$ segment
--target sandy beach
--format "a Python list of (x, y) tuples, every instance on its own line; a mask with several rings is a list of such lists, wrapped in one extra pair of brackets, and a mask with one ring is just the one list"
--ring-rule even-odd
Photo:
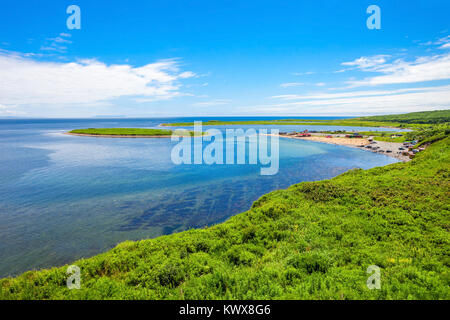
[(329, 138), (321, 136), (301, 137), (297, 137), (287, 136), (297, 139), (307, 140), (332, 144), (351, 146), (369, 145), (370, 144), (368, 140), (367, 139), (359, 138), (351, 138), (335, 137)]
[[(393, 157), (404, 162), (412, 160), (407, 156), (403, 156), (401, 150), (398, 149), (404, 146), (402, 143), (387, 142), (381, 141), (374, 141), (370, 142), (368, 138), (350, 138), (342, 137), (342, 135), (320, 135), (313, 135), (309, 137), (300, 137), (289, 135), (280, 135), (280, 137), (294, 139), (306, 140), (311, 141), (345, 146), (352, 147), (376, 153), (380, 153), (388, 156)], [(372, 148), (365, 148), (370, 145)]]

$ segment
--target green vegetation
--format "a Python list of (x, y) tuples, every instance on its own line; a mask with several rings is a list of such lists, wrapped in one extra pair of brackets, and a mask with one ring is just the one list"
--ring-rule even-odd
[[(412, 124), (406, 123), (401, 125), (404, 126), (412, 127), (415, 129), (409, 132), (389, 131), (360, 131), (359, 134), (366, 136), (373, 136), (374, 140), (381, 141), (403, 143), (401, 142), (416, 140), (421, 142), (421, 144), (426, 144), (443, 139), (446, 136), (450, 134), (450, 124), (449, 126), (450, 117), (446, 117), (446, 122), (435, 124), (422, 125)], [(352, 134), (355, 132), (346, 131), (343, 130), (339, 131), (319, 131), (322, 133), (331, 133), (346, 134)], [(397, 135), (401, 133), (400, 137), (392, 137), (393, 135)], [(432, 114), (435, 112), (429, 112)]]
[[(406, 132), (390, 131), (362, 131), (357, 133), (364, 136), (365, 137), (373, 137), (373, 139), (377, 141), (394, 142), (401, 143), (406, 141), (407, 134)], [(351, 134), (354, 132), (349, 132), (348, 132), (343, 131), (338, 133), (342, 134)], [(392, 137), (397, 134), (401, 134), (401, 136), (397, 137)]]
[(398, 143), (402, 143), (408, 140), (404, 137), (406, 136), (399, 137), (383, 136), (374, 136), (374, 140), (376, 141), (393, 142)]
[[(206, 126), (211, 125), (319, 125), (342, 126), (376, 127), (397, 127), (402, 128), (406, 127), (411, 128), (427, 128), (431, 126), (429, 125), (449, 122), (450, 116), (450, 110), (439, 110), (435, 111), (431, 111), (419, 112), (397, 115), (376, 116), (345, 119), (327, 120), (305, 119), (291, 119), (269, 120), (235, 121), (228, 121), (212, 120), (201, 123)], [(191, 122), (189, 123), (167, 123), (161, 125), (165, 126), (192, 126), (195, 124)]]
[(392, 115), (376, 116), (356, 118), (358, 120), (364, 121), (387, 122), (394, 122), (412, 124), (436, 124), (449, 122), (450, 116), (450, 110), (439, 110), (435, 111), (417, 112), (412, 113), (397, 115)]
[[(346, 126), (374, 127), (398, 127), (402, 124), (391, 122), (385, 122), (365, 121), (354, 119), (325, 120), (294, 119), (285, 119), (281, 120), (263, 120), (241, 121), (228, 121), (210, 120), (201, 124), (205, 126), (220, 125), (313, 125)], [(179, 127), (192, 126), (195, 124), (192, 122), (188, 122), (184, 123), (165, 123), (161, 126), (175, 126)]]
[(448, 122), (443, 124), (434, 125), (428, 128), (420, 128), (417, 130), (408, 133), (404, 136), (408, 140), (415, 140), (420, 141), (419, 146), (429, 144), (443, 139), (450, 134), (450, 126)]
[[(79, 134), (96, 135), (101, 135), (122, 136), (171, 136), (173, 132), (172, 130), (156, 129), (129, 128), (90, 128), (88, 129), (78, 129), (70, 131), (69, 133)], [(196, 135), (200, 135), (200, 133), (192, 131), (188, 131), (191, 136)]]
[(400, 132), (401, 136), (396, 135), (400, 133), (398, 132), (364, 132), (360, 134), (371, 136), (372, 136), (374, 140), (379, 141), (392, 142), (401, 143), (407, 141), (408, 133), (402, 132), (401, 133)]
[[(444, 128), (422, 130), (422, 138), (434, 142), (410, 162), (393, 164), (368, 170), (353, 170), (327, 181), (302, 183), (265, 195), (255, 202), (250, 210), (233, 217), (226, 222), (212, 227), (184, 232), (149, 240), (122, 243), (106, 253), (73, 263), (81, 268), (82, 281), (80, 290), (66, 289), (67, 266), (48, 270), (28, 272), (16, 278), (0, 279), (0, 298), (5, 299), (450, 299), (449, 213), (450, 159), (450, 137)], [(381, 290), (369, 290), (366, 285), (367, 269), (371, 264), (381, 267)]]

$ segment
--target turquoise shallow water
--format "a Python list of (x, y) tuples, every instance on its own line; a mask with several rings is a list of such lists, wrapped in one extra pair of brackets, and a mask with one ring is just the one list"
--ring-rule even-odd
[[(260, 165), (174, 165), (169, 156), (175, 143), (167, 139), (119, 139), (78, 137), (63, 135), (68, 130), (91, 127), (135, 127), (152, 128), (163, 122), (178, 122), (193, 119), (167, 119), (49, 120), (0, 120), (0, 276), (14, 275), (27, 270), (64, 264), (79, 258), (92, 256), (113, 247), (121, 241), (143, 239), (218, 223), (237, 213), (247, 210), (255, 200), (264, 194), (299, 182), (320, 180), (333, 177), (352, 168), (367, 168), (386, 165), (397, 161), (393, 158), (357, 149), (298, 140), (280, 139), (280, 168), (278, 174), (273, 176), (260, 176)], [(304, 130), (307, 126), (257, 126), (261, 128), (278, 128), (283, 131)], [(314, 130), (342, 128), (310, 126)]]

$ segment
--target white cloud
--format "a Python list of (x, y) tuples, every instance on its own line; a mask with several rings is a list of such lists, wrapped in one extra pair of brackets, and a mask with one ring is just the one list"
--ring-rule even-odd
[[(292, 100), (305, 100), (328, 99), (332, 99), (350, 97), (368, 97), (386, 95), (400, 94), (404, 93), (429, 91), (431, 89), (428, 87), (424, 87), (420, 88), (410, 88), (391, 90), (377, 90), (359, 91), (355, 91), (335, 93), (323, 93), (300, 95), (296, 94), (284, 95), (280, 95), (269, 97), (272, 99), (278, 99), (287, 101)], [(443, 87), (435, 87), (438, 88), (448, 88), (445, 86)]]
[(53, 44), (49, 46), (41, 46), (40, 50), (43, 51), (52, 51), (61, 53), (65, 53), (67, 49), (67, 47), (65, 46), (59, 46)]
[[(410, 59), (405, 58), (405, 53), (398, 54), (399, 59), (387, 54), (383, 54), (360, 57), (352, 61), (342, 63), (343, 68), (332, 73), (340, 73), (351, 70), (362, 72), (358, 78), (351, 78), (344, 82), (345, 87), (335, 88), (331, 91), (319, 93), (277, 95), (269, 98), (280, 100), (281, 103), (249, 107), (251, 112), (282, 114), (340, 114), (351, 113), (355, 114), (409, 112), (423, 110), (446, 109), (450, 108), (450, 86), (448, 81), (450, 77), (450, 53), (442, 53), (442, 51), (431, 51), (437, 53)], [(450, 49), (450, 35), (424, 44), (436, 46), (434, 49)], [(430, 83), (421, 87), (397, 88), (401, 84), (423, 83), (431, 81), (442, 81), (438, 83)], [(365, 86), (369, 87), (387, 85), (390, 89), (370, 90), (362, 90), (356, 91), (356, 88)], [(325, 82), (318, 82), (316, 86), (326, 86)]]
[[(372, 72), (381, 74), (372, 77), (368, 77), (361, 80), (352, 80), (347, 82), (351, 87), (364, 86), (371, 86), (391, 84), (413, 83), (440, 80), (445, 80), (450, 79), (450, 53), (444, 54), (437, 54), (426, 56), (418, 57), (413, 60), (407, 61), (403, 59), (399, 59), (393, 60), (391, 55), (378, 55), (363, 57), (347, 62), (342, 63), (343, 66), (350, 67), (340, 70), (334, 72), (338, 73), (350, 70), (357, 70), (365, 72)], [(421, 43), (421, 45), (430, 45), (439, 46), (439, 49), (446, 49), (450, 48), (450, 36), (448, 35), (437, 40)]]
[(341, 70), (337, 71), (339, 72), (346, 71), (344, 70), (359, 69), (365, 71), (377, 71), (378, 68), (382, 67), (390, 56), (388, 55), (374, 55), (376, 56), (362, 57), (358, 58), (353, 61), (341, 63), (344, 66), (354, 67), (353, 68)]
[(307, 72), (299, 72), (293, 73), (293, 75), (298, 76), (307, 75), (311, 75), (316, 73), (317, 72), (309, 71)]
[(412, 83), (440, 80), (450, 79), (450, 54), (445, 54), (443, 55), (436, 55), (424, 57), (420, 57), (413, 61), (406, 61), (399, 59), (391, 63), (384, 63), (379, 60), (379, 63), (375, 63), (370, 66), (365, 65), (364, 67), (358, 66), (358, 67), (365, 71), (369, 71), (382, 73), (385, 75), (382, 75), (366, 78), (362, 80), (357, 80), (349, 81), (348, 83), (351, 87), (362, 86), (370, 86), (391, 84)]
[(179, 90), (181, 86), (178, 80), (196, 76), (191, 72), (180, 72), (177, 60), (162, 60), (139, 67), (134, 67), (126, 64), (116, 65), (108, 65), (96, 60), (84, 60), (67, 63), (47, 62), (37, 61), (22, 55), (0, 52), (0, 103), (4, 105), (62, 105), (66, 104), (75, 105), (85, 104), (90, 105), (104, 105), (109, 103), (113, 100), (121, 97), (146, 98), (155, 100), (171, 98), (180, 94)]
[(60, 33), (60, 35), (53, 38), (47, 38), (45, 41), (44, 45), (41, 46), (40, 50), (43, 51), (47, 51), (60, 53), (64, 53), (68, 50), (67, 45), (72, 43), (72, 41), (65, 38), (68, 38), (72, 35), (64, 33)]
[[(417, 41), (419, 40), (413, 41), (419, 44), (421, 46), (439, 46), (439, 49), (445, 49), (450, 47), (448, 44), (450, 41), (450, 35), (447, 35), (447, 36), (440, 38), (437, 40), (422, 42)], [(446, 33), (447, 31), (448, 30), (444, 30), (440, 33)]]
[(448, 36), (439, 39), (435, 44), (440, 45), (439, 49), (446, 49), (450, 48), (450, 35), (446, 35)]
[(192, 72), (188, 71), (186, 72), (181, 73), (177, 76), (181, 79), (184, 79), (194, 77), (196, 77), (196, 74)]
[(290, 102), (285, 102), (254, 107), (254, 112), (258, 111), (263, 113), (286, 114), (338, 114), (353, 113), (353, 115), (368, 113), (393, 113), (418, 111), (425, 110), (446, 109), (450, 108), (450, 85), (443, 86), (415, 88), (391, 90), (356, 91), (336, 93), (324, 93), (312, 95), (283, 95), (270, 97)]
[(46, 40), (58, 43), (72, 43), (72, 41), (65, 39), (61, 37), (57, 37), (53, 38), (49, 38)]
[(304, 85), (304, 83), (294, 82), (290, 82), (292, 83), (284, 83), (279, 86), (285, 88), (292, 87), (296, 87)]
[(5, 115), (9, 116), (12, 115), (16, 115), (21, 114), (18, 111), (14, 110), (16, 107), (15, 105), (10, 105), (8, 106), (0, 104), (0, 115)]

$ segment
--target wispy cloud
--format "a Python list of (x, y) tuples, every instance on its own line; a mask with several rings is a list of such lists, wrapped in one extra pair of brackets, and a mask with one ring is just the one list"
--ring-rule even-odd
[(416, 58), (414, 61), (406, 61), (402, 59), (398, 59), (390, 63), (386, 63), (379, 61), (369, 66), (360, 67), (363, 71), (378, 72), (384, 74), (382, 75), (365, 78), (361, 80), (354, 80), (347, 82), (351, 87), (364, 86), (371, 86), (391, 84), (414, 83), (450, 79), (450, 54), (445, 54), (441, 55), (435, 55)]
[(427, 92), (435, 89), (440, 91), (445, 89), (450, 88), (449, 86), (434, 87), (436, 88), (431, 87), (409, 88), (389, 90), (374, 90), (354, 91), (350, 91), (335, 93), (325, 93), (307, 94), (301, 95), (297, 94), (283, 95), (279, 95), (268, 97), (271, 99), (276, 99), (289, 101), (290, 100), (316, 100), (320, 99), (324, 100), (333, 99), (355, 97), (368, 97), (390, 95), (402, 94), (416, 92)]
[(47, 38), (44, 43), (45, 44), (41, 46), (40, 50), (43, 51), (47, 51), (59, 53), (66, 53), (67, 49), (68, 49), (67, 45), (72, 43), (72, 41), (67, 39), (71, 37), (71, 35), (66, 33), (65, 33), (61, 33), (57, 36), (52, 38)]
[(450, 53), (442, 53), (434, 50), (439, 49), (450, 49), (450, 35), (435, 40), (418, 43), (423, 46), (434, 46), (433, 51), (431, 48), (426, 51), (434, 53), (408, 60), (402, 57), (397, 59), (390, 55), (384, 54), (369, 56), (364, 56), (351, 61), (341, 63), (346, 68), (333, 72), (339, 73), (351, 70), (366, 72), (378, 73), (378, 75), (361, 79), (352, 79), (346, 83), (352, 87), (363, 86), (370, 86), (396, 84), (415, 83), (450, 79)]
[(14, 105), (10, 105), (8, 106), (0, 104), (0, 115), (7, 116), (17, 115), (20, 114), (16, 109), (15, 111), (16, 106)]
[(450, 35), (446, 35), (448, 36), (439, 39), (436, 43), (437, 45), (441, 45), (439, 47), (439, 49), (449, 49), (450, 47)]
[(292, 74), (296, 76), (311, 75), (317, 73), (313, 71), (308, 71), (306, 72), (296, 72)]
[(282, 95), (270, 97), (273, 99), (279, 99), (284, 102), (257, 107), (262, 112), (268, 111), (283, 114), (328, 113), (333, 114), (354, 112), (352, 114), (373, 113), (385, 113), (417, 111), (422, 110), (447, 109), (450, 107), (450, 85), (434, 87), (411, 88), (391, 90), (380, 90), (354, 91), (335, 93), (322, 93), (306, 95)]
[[(350, 113), (357, 114), (406, 112), (422, 110), (446, 109), (450, 107), (450, 53), (441, 50), (450, 48), (450, 36), (441, 36), (439, 38), (423, 43), (416, 42), (418, 46), (430, 46), (422, 56), (408, 57), (408, 53), (404, 51), (394, 54), (381, 54), (359, 57), (351, 61), (341, 62), (341, 68), (332, 73), (337, 74), (352, 71), (351, 78), (342, 78), (337, 81), (333, 77), (334, 88), (327, 87), (330, 78), (320, 78), (326, 81), (315, 83), (315, 87), (322, 87), (328, 90), (316, 93), (301, 92), (303, 88), (298, 89), (299, 94), (285, 94), (270, 96), (271, 100), (278, 100), (278, 103), (249, 107), (254, 112), (281, 114), (341, 114)], [(379, 87), (383, 89), (374, 90), (373, 87)], [(309, 91), (312, 87), (307, 87)], [(361, 90), (364, 86), (366, 90)]]
[[(414, 42), (421, 46), (425, 46), (429, 47), (434, 46), (439, 46), (439, 49), (444, 49), (449, 47), (447, 45), (450, 41), (450, 35), (448, 35), (444, 37), (440, 37), (439, 39), (435, 40), (431, 40), (423, 42), (422, 42), (418, 40), (412, 41)], [(439, 33), (446, 33), (447, 31), (448, 30), (444, 30)]]
[(67, 49), (67, 47), (65, 46), (61, 46), (53, 44), (49, 45), (51, 46), (41, 46), (40, 50), (43, 51), (48, 51), (61, 53), (65, 53)]
[(54, 38), (48, 38), (47, 40), (52, 42), (59, 43), (72, 43), (72, 41), (66, 39), (61, 37), (56, 37)]
[(391, 56), (388, 55), (373, 55), (375, 56), (361, 57), (350, 62), (346, 62), (342, 63), (343, 66), (347, 66), (351, 68), (340, 70), (341, 71), (350, 70), (354, 69), (358, 69), (364, 71), (376, 71), (384, 65), (389, 57)]
[(295, 87), (301, 86), (305, 84), (303, 83), (295, 82), (292, 82), (288, 83), (284, 83), (280, 84), (280, 87), (284, 88)]

